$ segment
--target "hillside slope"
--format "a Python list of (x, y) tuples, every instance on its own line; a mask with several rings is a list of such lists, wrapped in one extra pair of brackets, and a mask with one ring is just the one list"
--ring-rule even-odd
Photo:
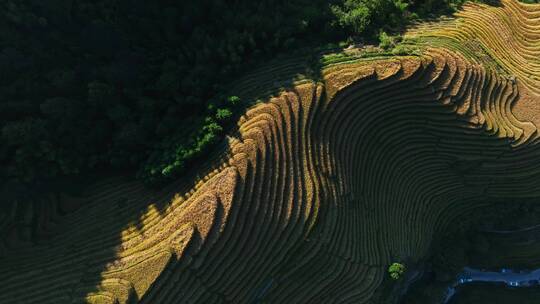
[[(453, 223), (476, 208), (505, 198), (540, 197), (540, 156), (537, 127), (540, 122), (540, 5), (523, 5), (511, 0), (502, 0), (499, 6), (467, 5), (456, 19), (429, 26), (421, 25), (404, 36), (421, 48), (421, 55), (362, 57), (363, 50), (344, 50), (339, 60), (325, 60), (319, 80), (300, 80), (246, 111), (220, 152), (195, 177), (180, 181), (156, 193), (137, 183), (113, 179), (96, 183), (87, 190), (92, 204), (54, 221), (56, 225), (49, 242), (12, 249), (0, 262), (0, 303), (380, 303), (375, 293), (387, 275), (388, 264), (401, 260), (413, 264), (428, 255), (432, 241)], [(292, 60), (270, 69), (262, 69), (236, 86), (246, 97), (261, 87), (280, 86), (278, 76), (300, 63)]]

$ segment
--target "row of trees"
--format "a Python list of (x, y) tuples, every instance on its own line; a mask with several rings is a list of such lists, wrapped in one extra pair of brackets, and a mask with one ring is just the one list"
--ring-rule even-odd
[(7, 0), (0, 3), (0, 163), (0, 178), (21, 180), (27, 182), (73, 176), (102, 168), (132, 169), (138, 171), (138, 176), (149, 182), (157, 182), (176, 177), (194, 159), (202, 155), (221, 139), (230, 119), (242, 111), (246, 103), (227, 92), (227, 85), (243, 72), (263, 60), (302, 46), (342, 40), (352, 36), (365, 38), (376, 37), (381, 30), (390, 31), (398, 29), (412, 19), (451, 9), (464, 0), (297, 0), (257, 1), (241, 0), (157, 1), (135, 0)]

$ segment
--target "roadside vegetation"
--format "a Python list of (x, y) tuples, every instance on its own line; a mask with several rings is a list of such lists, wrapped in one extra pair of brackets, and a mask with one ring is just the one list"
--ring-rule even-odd
[(250, 101), (241, 100), (228, 88), (235, 78), (258, 64), (278, 54), (304, 47), (342, 41), (379, 43), (382, 48), (399, 54), (408, 50), (393, 50), (399, 40), (399, 32), (408, 22), (451, 12), (463, 4), (464, 0), (345, 0), (237, 1), (210, 0), (192, 1), (64, 0), (48, 1), (26, 0), (0, 2), (0, 164), (0, 181), (15, 180), (30, 185), (39, 181), (66, 179), (103, 169), (128, 171), (150, 184), (159, 184), (177, 177), (221, 141), (226, 131)]

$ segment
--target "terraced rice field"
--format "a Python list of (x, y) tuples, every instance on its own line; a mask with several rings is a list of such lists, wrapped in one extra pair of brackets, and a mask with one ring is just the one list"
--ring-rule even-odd
[[(55, 218), (56, 228), (47, 244), (22, 246), (0, 260), (0, 303), (380, 303), (375, 293), (385, 278), (388, 265), (396, 261), (419, 261), (429, 253), (430, 245), (447, 227), (477, 207), (497, 200), (540, 197), (540, 150), (537, 127), (540, 123), (540, 6), (504, 0), (497, 6), (470, 4), (453, 19), (438, 24), (420, 25), (405, 35), (421, 48), (421, 55), (362, 58), (362, 51), (324, 65), (317, 81), (303, 76), (246, 111), (224, 145), (197, 173), (158, 192), (147, 190), (140, 184), (117, 179), (102, 181), (88, 188), (90, 204), (64, 217)], [(261, 69), (234, 87), (245, 98), (289, 82), (286, 77), (302, 66), (302, 60), (293, 58), (271, 68)]]

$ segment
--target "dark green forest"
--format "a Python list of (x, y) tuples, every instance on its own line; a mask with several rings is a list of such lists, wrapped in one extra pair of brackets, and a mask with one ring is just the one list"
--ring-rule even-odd
[(296, 49), (349, 40), (358, 40), (376, 43), (380, 32), (397, 32), (413, 20), (451, 13), (465, 0), (278, 0), (274, 1), (220, 0), (175, 1), (111, 0), (7, 0), (0, 2), (0, 159), (1, 165), (0, 180), (16, 180), (28, 185), (49, 180), (67, 179), (101, 170), (120, 170), (134, 175), (150, 184), (158, 184), (178, 176), (214, 147), (250, 101), (241, 100), (227, 88), (235, 79), (261, 62)]

